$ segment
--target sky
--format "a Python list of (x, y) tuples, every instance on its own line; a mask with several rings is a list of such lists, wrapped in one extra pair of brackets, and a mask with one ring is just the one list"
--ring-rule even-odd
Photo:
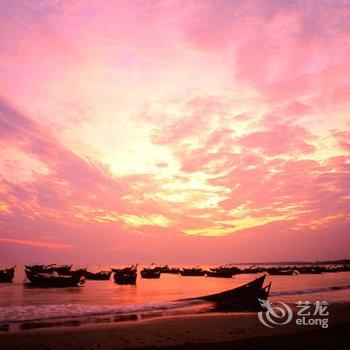
[(109, 1), (10, 0), (0, 2), (0, 256), (1, 262), (158, 263), (217, 264), (233, 262), (340, 259), (350, 257), (350, 1), (225, 1)]

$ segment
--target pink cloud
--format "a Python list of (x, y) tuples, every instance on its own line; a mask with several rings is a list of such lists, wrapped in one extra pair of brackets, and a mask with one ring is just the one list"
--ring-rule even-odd
[(292, 127), (284, 125), (277, 125), (270, 128), (266, 131), (260, 131), (252, 133), (240, 139), (239, 142), (243, 146), (248, 148), (259, 149), (267, 155), (274, 155), (295, 153), (307, 154), (315, 151), (315, 147), (307, 143), (306, 141), (311, 138), (308, 132), (306, 132), (303, 128), (297, 127)]
[(62, 249), (67, 249), (72, 248), (72, 246), (68, 244), (59, 243), (53, 242), (46, 242), (36, 241), (24, 240), (8, 238), (4, 238), (0, 237), (0, 242), (10, 243), (35, 247), (59, 250)]

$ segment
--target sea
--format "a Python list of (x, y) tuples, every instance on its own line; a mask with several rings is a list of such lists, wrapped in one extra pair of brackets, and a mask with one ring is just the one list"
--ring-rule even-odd
[[(254, 279), (261, 274), (240, 274), (230, 278), (190, 277), (171, 274), (162, 274), (159, 279), (144, 279), (138, 276), (136, 285), (118, 285), (113, 281), (113, 277), (107, 281), (97, 281), (87, 280), (82, 286), (69, 288), (35, 288), (30, 286), (25, 279), (24, 266), (17, 266), (15, 277), (13, 283), (0, 284), (0, 332), (9, 332), (44, 327), (65, 326), (78, 326), (86, 323), (135, 321), (151, 317), (158, 317), (166, 315), (211, 312), (213, 307), (208, 303), (197, 301), (181, 301), (183, 299), (220, 292), (237, 287)], [(275, 302), (295, 303), (299, 301), (326, 301), (330, 303), (350, 301), (350, 272), (338, 272), (318, 274), (301, 274), (293, 276), (267, 276), (265, 283), (272, 282), (269, 300)], [(100, 266), (88, 267), (92, 271), (108, 270), (112, 267), (122, 267), (117, 265)]]

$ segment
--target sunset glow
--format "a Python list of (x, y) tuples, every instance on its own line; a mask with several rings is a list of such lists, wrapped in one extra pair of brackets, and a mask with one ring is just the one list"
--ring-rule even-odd
[(333, 259), (348, 257), (350, 245), (350, 5), (342, 1), (296, 2), (282, 1), (48, 1), (8, 1), (0, 3), (0, 85), (0, 255), (7, 261), (58, 261), (208, 263)]

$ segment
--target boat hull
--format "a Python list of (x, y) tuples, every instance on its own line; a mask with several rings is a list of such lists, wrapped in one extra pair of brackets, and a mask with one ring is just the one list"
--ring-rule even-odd
[(109, 280), (111, 276), (112, 272), (104, 273), (93, 273), (86, 271), (84, 275), (87, 280), (97, 280), (95, 281)]
[(78, 285), (83, 283), (82, 277), (84, 273), (77, 273), (72, 276), (64, 275), (57, 275), (36, 273), (32, 273), (26, 269), (26, 275), (31, 285), (37, 287), (58, 287), (56, 288), (65, 287), (74, 287)]
[(193, 276), (193, 277), (197, 276), (198, 277), (203, 276), (207, 273), (203, 270), (195, 270), (191, 269), (187, 270), (183, 269), (184, 270), (180, 270), (179, 272), (181, 276)]
[(185, 299), (186, 300), (201, 300), (215, 303), (221, 305), (222, 309), (232, 310), (253, 311), (259, 311), (263, 309), (260, 303), (259, 299), (263, 300), (267, 300), (269, 294), (271, 283), (265, 287), (263, 287), (264, 282), (266, 275), (264, 275), (248, 283), (236, 288), (222, 292), (193, 298)]
[(11, 283), (14, 277), (15, 268), (13, 266), (12, 268), (4, 269), (5, 270), (0, 270), (0, 283)]
[(115, 273), (113, 277), (114, 277), (114, 282), (120, 285), (132, 285), (136, 284), (137, 276), (137, 274), (121, 274)]
[(153, 270), (148, 271), (144, 270), (142, 271), (141, 272), (141, 277), (147, 279), (159, 279), (161, 275), (161, 272), (159, 270), (151, 271)]

